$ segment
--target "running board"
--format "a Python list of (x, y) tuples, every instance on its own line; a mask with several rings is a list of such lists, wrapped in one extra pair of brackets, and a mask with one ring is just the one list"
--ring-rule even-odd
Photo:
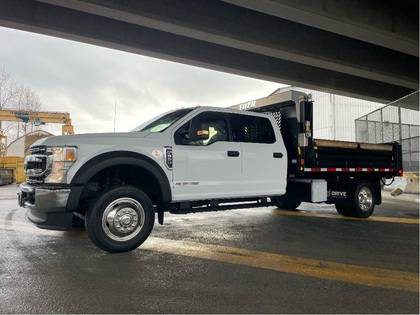
[(265, 207), (276, 206), (275, 202), (263, 201), (258, 201), (256, 202), (242, 203), (222, 204), (208, 203), (210, 204), (199, 206), (194, 206), (190, 204), (186, 203), (182, 203), (178, 204), (178, 207), (170, 208), (169, 213), (180, 214), (194, 213), (203, 212), (217, 211), (230, 210), (239, 209), (252, 208)]

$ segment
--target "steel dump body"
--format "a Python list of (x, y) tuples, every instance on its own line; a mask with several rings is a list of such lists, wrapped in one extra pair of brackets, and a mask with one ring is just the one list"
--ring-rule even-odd
[(397, 143), (375, 144), (319, 139), (313, 139), (313, 103), (310, 97), (304, 93), (290, 90), (263, 98), (233, 106), (231, 107), (241, 110), (246, 110), (270, 114), (275, 118), (284, 140), (288, 154), (288, 178), (324, 178), (337, 175), (337, 173), (364, 178), (368, 176), (389, 178), (402, 175), (402, 161), (401, 146)]
[(304, 167), (304, 172), (374, 172), (384, 176), (388, 176), (392, 174), (397, 175), (401, 167), (400, 163), (401, 159), (399, 155), (400, 147), (397, 143), (387, 144), (370, 144), (353, 142), (333, 141), (319, 139), (315, 139), (313, 147), (313, 158), (309, 165)]

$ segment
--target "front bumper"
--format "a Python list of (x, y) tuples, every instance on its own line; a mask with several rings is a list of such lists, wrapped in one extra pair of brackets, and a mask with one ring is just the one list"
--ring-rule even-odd
[(30, 221), (40, 228), (60, 230), (72, 228), (73, 214), (74, 213), (66, 211), (68, 199), (71, 191), (71, 189), (66, 187), (48, 187), (34, 186), (24, 183), (19, 186), (18, 197), (18, 205), (27, 209), (27, 216)]

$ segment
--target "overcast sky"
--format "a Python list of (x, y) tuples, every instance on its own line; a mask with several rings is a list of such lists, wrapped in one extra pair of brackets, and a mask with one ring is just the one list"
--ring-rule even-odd
[[(77, 133), (113, 131), (114, 101), (118, 102), (116, 131), (127, 131), (156, 115), (171, 109), (199, 105), (226, 106), (265, 96), (283, 85), (200, 68), (76, 42), (47, 36), (0, 27), (0, 67), (4, 67), (16, 80), (32, 88), (40, 96), (43, 110), (62, 111), (70, 112)], [(57, 126), (54, 131), (61, 130)]]

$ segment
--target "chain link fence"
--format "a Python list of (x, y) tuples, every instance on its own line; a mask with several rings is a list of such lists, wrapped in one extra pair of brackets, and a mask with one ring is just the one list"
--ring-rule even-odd
[[(355, 120), (356, 137), (356, 141), (370, 143), (384, 143), (396, 141), (402, 144), (403, 164), (404, 171), (419, 172), (419, 146), (420, 126), (419, 103), (419, 90), (387, 105), (366, 115), (360, 117)], [(417, 110), (411, 109), (416, 108)]]

